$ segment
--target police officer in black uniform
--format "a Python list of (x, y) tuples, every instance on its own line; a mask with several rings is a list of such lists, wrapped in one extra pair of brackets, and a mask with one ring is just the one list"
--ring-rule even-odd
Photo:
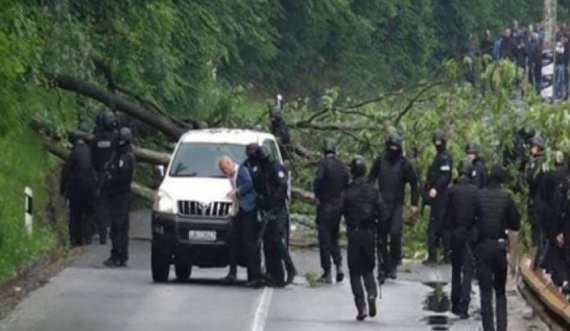
[(111, 222), (110, 207), (109, 185), (104, 181), (105, 168), (108, 167), (110, 159), (116, 154), (118, 133), (117, 126), (117, 116), (111, 111), (107, 111), (98, 116), (98, 125), (95, 131), (94, 138), (91, 143), (92, 160), (97, 174), (98, 184), (96, 202), (96, 211), (98, 223), (100, 240), (100, 244), (106, 244), (107, 238), (107, 233)]
[(93, 205), (96, 187), (96, 174), (92, 163), (90, 147), (81, 137), (87, 132), (80, 131), (73, 134), (71, 138), (74, 144), (73, 150), (65, 163), (63, 170), (61, 184), (61, 194), (69, 200), (70, 217), (69, 228), (70, 241), (72, 246), (80, 246), (84, 244), (90, 244), (92, 235), (89, 220), (90, 217), (93, 212)]
[(109, 204), (111, 219), (111, 232), (112, 248), (110, 258), (103, 263), (109, 267), (121, 267), (126, 266), (128, 260), (129, 228), (129, 206), (131, 186), (133, 179), (135, 167), (135, 156), (131, 144), (132, 134), (130, 128), (122, 127), (119, 132), (117, 148), (115, 155), (110, 161), (104, 176), (108, 188), (107, 193), (109, 197), (110, 204)]
[(270, 106), (271, 132), (279, 141), (280, 151), (282, 155), (285, 159), (289, 159), (289, 154), (287, 150), (291, 143), (291, 138), (289, 128), (283, 116), (283, 113), (279, 104), (274, 105)]
[[(288, 208), (287, 204), (288, 196), (288, 172), (285, 166), (271, 159), (271, 154), (267, 147), (261, 146), (258, 150), (258, 157), (260, 169), (260, 178), (262, 185), (261, 189), (257, 192), (260, 200), (260, 209), (263, 222), (266, 222), (264, 236), (264, 251), (267, 271), (270, 278), (269, 283), (270, 286), (281, 287), (292, 283), (297, 272), (288, 250), (286, 242), (286, 237), (288, 221)], [(285, 280), (284, 266), (287, 272), (287, 277)]]
[(371, 170), (370, 177), (370, 181), (374, 182), (377, 181), (379, 190), (386, 207), (389, 218), (385, 226), (385, 231), (379, 234), (379, 242), (378, 253), (385, 259), (379, 267), (379, 279), (382, 284), (385, 275), (395, 280), (397, 274), (397, 267), (400, 263), (402, 258), (402, 221), (403, 207), (405, 195), (405, 185), (409, 183), (411, 190), (411, 202), (413, 214), (417, 213), (419, 196), (417, 174), (410, 161), (403, 155), (402, 146), (402, 137), (396, 133), (392, 133), (387, 140), (385, 152), (381, 156), (377, 158)]
[(525, 173), (529, 191), (528, 203), (527, 207), (531, 226), (532, 245), (536, 252), (533, 264), (533, 268), (539, 267), (539, 260), (542, 255), (546, 245), (545, 240), (540, 222), (540, 215), (542, 206), (539, 191), (545, 173), (548, 169), (544, 154), (545, 144), (544, 139), (536, 134), (530, 141), (530, 157), (529, 157)]
[(468, 242), (471, 238), (471, 231), (474, 224), (474, 210), (476, 197), (478, 188), (471, 182), (470, 177), (473, 171), (473, 168), (469, 160), (463, 160), (458, 167), (458, 172), (459, 176), (456, 182), (449, 190), (449, 195), (446, 214), (451, 234), (451, 249), (452, 283), (451, 296), (452, 312), (464, 319), (469, 318), (468, 309), (470, 301), (471, 284), (474, 270), (473, 250)]
[(447, 151), (447, 138), (445, 133), (441, 131), (436, 131), (432, 137), (432, 141), (437, 151), (436, 155), (428, 170), (427, 178), (424, 190), (424, 201), (431, 206), (431, 210), (430, 219), (428, 227), (428, 259), (423, 262), (427, 265), (437, 263), (437, 250), (440, 242), (442, 242), (444, 247), (445, 252), (444, 259), (447, 259), (448, 249), (449, 251), (446, 229), (445, 214), (448, 186), (451, 180), (453, 162), (451, 154)]
[(317, 204), (317, 215), (316, 219), (320, 251), (321, 266), (323, 270), (322, 281), (329, 284), (332, 283), (331, 268), (331, 256), (336, 268), (336, 278), (337, 282), (341, 282), (344, 276), (342, 270), (342, 257), (339, 244), (339, 234), (340, 222), (342, 214), (342, 200), (344, 191), (348, 185), (349, 179), (349, 175), (347, 167), (336, 156), (336, 142), (332, 139), (325, 140), (323, 150), (324, 156), (319, 165), (314, 180), (314, 192)]
[[(492, 168), (487, 188), (478, 191), (475, 204), (475, 213), (476, 223), (474, 227), (474, 241), (477, 272), (481, 298), (481, 310), (483, 329), (487, 331), (507, 331), (507, 302), (505, 288), (508, 268), (506, 255), (507, 251), (507, 235), (506, 230), (516, 231), (520, 230), (520, 215), (512, 198), (502, 187), (507, 175), (505, 170), (498, 165)], [(493, 292), (494, 292), (496, 300), (495, 315), (493, 309)], [(493, 320), (496, 313), (496, 324)]]
[(568, 167), (563, 153), (558, 150), (555, 154), (555, 169), (545, 173), (538, 194), (542, 206), (540, 216), (541, 226), (546, 243), (546, 248), (538, 261), (540, 267), (545, 269), (551, 276), (553, 283), (559, 288), (567, 278), (567, 272), (565, 264), (566, 259), (564, 249), (564, 224), (568, 207), (567, 197), (568, 189)]
[(480, 157), (480, 146), (475, 143), (468, 143), (465, 148), (466, 157), (472, 164), (472, 173), (468, 175), (471, 179), (471, 183), (478, 188), (484, 188), (487, 183), (487, 172), (484, 160)]
[[(348, 245), (348, 263), (351, 286), (358, 314), (356, 318), (361, 321), (367, 317), (366, 308), (368, 302), (368, 315), (373, 318), (376, 314), (376, 302), (378, 291), (373, 273), (375, 262), (375, 247), (379, 225), (387, 220), (388, 214), (385, 209), (380, 195), (372, 183), (365, 181), (366, 167), (365, 161), (361, 156), (357, 156), (351, 161), (350, 168), (353, 180), (346, 192), (342, 207), (347, 227)], [(363, 280), (366, 291), (366, 297), (362, 287)]]

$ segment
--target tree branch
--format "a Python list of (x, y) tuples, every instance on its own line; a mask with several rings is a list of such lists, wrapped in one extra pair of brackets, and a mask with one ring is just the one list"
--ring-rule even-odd
[(112, 108), (116, 109), (144, 122), (149, 125), (157, 129), (169, 137), (175, 140), (185, 133), (186, 129), (181, 127), (169, 120), (152, 112), (146, 108), (126, 100), (118, 97), (112, 93), (101, 88), (89, 82), (67, 75), (47, 75), (54, 86), (86, 96), (99, 101)]
[(419, 91), (413, 98), (409, 100), (408, 104), (400, 111), (395, 121), (393, 125), (397, 127), (402, 118), (410, 111), (418, 99), (425, 93), (431, 89), (435, 87), (444, 83), (443, 81), (437, 81), (433, 83), (426, 86)]

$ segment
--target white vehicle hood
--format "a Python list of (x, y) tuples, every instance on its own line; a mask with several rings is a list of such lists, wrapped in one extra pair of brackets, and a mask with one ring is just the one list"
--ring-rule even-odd
[(159, 190), (165, 192), (176, 202), (182, 200), (204, 202), (226, 201), (231, 202), (227, 195), (232, 190), (229, 179), (225, 178), (209, 178), (187, 177), (166, 177), (161, 185)]

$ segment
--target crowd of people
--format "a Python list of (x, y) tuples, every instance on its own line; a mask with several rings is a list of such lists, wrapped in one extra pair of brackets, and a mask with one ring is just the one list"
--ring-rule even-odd
[(101, 112), (97, 118), (95, 131), (91, 140), (89, 129), (83, 126), (71, 135), (71, 140), (73, 148), (65, 163), (61, 178), (61, 193), (69, 202), (69, 233), (71, 246), (89, 245), (94, 235), (98, 234), (100, 243), (104, 245), (110, 236), (112, 244), (110, 256), (104, 263), (107, 267), (126, 267), (128, 259), (128, 240), (131, 184), (133, 179), (135, 167), (135, 158), (131, 144), (132, 134), (128, 127), (119, 128), (116, 114), (111, 111)]
[[(570, 63), (570, 46), (569, 42), (570, 30), (564, 22), (557, 27), (556, 38), (556, 44), (553, 50), (555, 54), (548, 53), (544, 46), (545, 28), (543, 23), (532, 24), (527, 27), (522, 26), (515, 20), (511, 27), (506, 28), (495, 36), (488, 29), (480, 40), (475, 34), (470, 33), (465, 49), (466, 53), (473, 64), (482, 54), (496, 61), (507, 59), (517, 64), (523, 74), (520, 79), (526, 76), (530, 84), (535, 87), (538, 94), (544, 87), (552, 85), (554, 94), (552, 98), (560, 100), (568, 98), (568, 67)], [(550, 61), (554, 61), (554, 69), (551, 76), (543, 74), (543, 67)], [(466, 75), (469, 80), (473, 80), (473, 65)]]
[[(427, 173), (424, 187), (419, 187), (417, 174), (411, 162), (402, 154), (402, 137), (394, 133), (387, 138), (385, 151), (373, 164), (367, 177), (363, 157), (356, 157), (350, 165), (350, 176), (340, 160), (331, 141), (326, 141), (323, 149), (324, 157), (316, 173), (314, 184), (317, 201), (317, 224), (324, 283), (331, 283), (331, 258), (336, 266), (338, 282), (342, 280), (342, 260), (338, 250), (339, 225), (343, 215), (346, 222), (348, 235), (348, 267), (359, 319), (366, 318), (366, 301), (372, 316), (376, 310), (374, 302), (377, 294), (373, 275), (376, 259), (378, 264), (377, 279), (380, 286), (389, 278), (397, 279), (397, 269), (402, 260), (402, 227), (406, 185), (410, 186), (411, 215), (417, 214), (420, 197), (431, 209), (427, 234), (428, 257), (423, 263), (429, 265), (451, 262), (452, 269), (451, 308), (453, 313), (464, 319), (468, 319), (472, 279), (476, 275), (480, 289), (483, 330), (507, 330), (507, 305), (505, 291), (507, 272), (508, 231), (518, 231), (521, 226), (520, 212), (507, 188), (525, 192), (524, 185), (528, 188), (528, 213), (531, 226), (534, 255), (533, 268), (543, 270), (564, 295), (570, 295), (570, 240), (570, 224), (567, 195), (569, 175), (568, 162), (561, 152), (556, 153), (555, 169), (550, 172), (544, 155), (545, 141), (531, 128), (523, 128), (516, 133), (513, 144), (503, 152), (503, 163), (487, 168), (477, 143), (468, 143), (465, 147), (463, 159), (456, 168), (457, 177), (453, 180), (453, 157), (447, 149), (448, 138), (444, 132), (435, 132), (432, 141), (437, 153)], [(362, 290), (362, 278), (367, 290), (367, 297)], [(493, 311), (493, 295), (496, 299)], [(518, 174), (512, 179), (511, 172)]]

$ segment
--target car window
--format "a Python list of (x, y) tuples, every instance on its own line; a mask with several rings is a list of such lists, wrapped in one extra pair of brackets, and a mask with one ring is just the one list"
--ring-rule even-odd
[(173, 160), (169, 175), (173, 177), (224, 177), (220, 171), (218, 166), (219, 160), (223, 155), (229, 155), (236, 163), (241, 164), (245, 158), (245, 149), (244, 145), (230, 144), (204, 143), (182, 143), (179, 147)]
[(275, 141), (269, 139), (265, 139), (262, 145), (268, 148), (271, 154), (271, 160), (276, 160), (279, 162), (281, 162), (279, 151), (277, 144), (276, 145)]

